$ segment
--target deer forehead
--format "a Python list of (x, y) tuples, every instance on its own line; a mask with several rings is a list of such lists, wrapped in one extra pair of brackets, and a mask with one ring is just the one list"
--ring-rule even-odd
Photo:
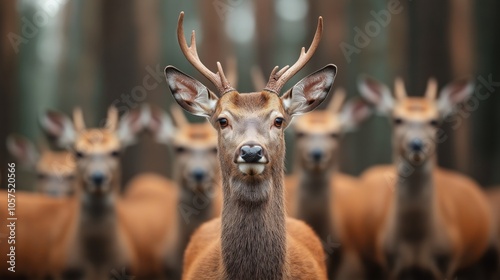
[(200, 124), (191, 124), (188, 126), (180, 128), (176, 134), (174, 138), (174, 145), (181, 145), (196, 148), (206, 148), (213, 147), (217, 146), (217, 134), (215, 129), (208, 123), (204, 123)]
[(72, 155), (68, 152), (58, 152), (46, 151), (42, 153), (42, 154), (37, 164), (36, 169), (38, 172), (50, 174), (60, 175), (65, 176), (63, 175), (68, 175), (74, 173), (75, 167), (75, 163)]
[(294, 121), (294, 126), (295, 130), (304, 133), (319, 134), (323, 134), (330, 133), (335, 131), (339, 131), (341, 127), (340, 122), (337, 115), (333, 114), (328, 111), (323, 110), (319, 111), (314, 111), (304, 115), (297, 117)]
[(436, 118), (438, 117), (438, 110), (435, 102), (421, 97), (410, 97), (400, 101), (395, 105), (394, 112), (394, 116), (404, 119), (415, 121), (424, 121)]
[(80, 152), (87, 153), (107, 153), (116, 150), (120, 148), (120, 143), (118, 138), (114, 131), (112, 131), (105, 129), (89, 129), (79, 133), (75, 142), (75, 149)]
[(284, 117), (285, 113), (281, 100), (277, 94), (265, 91), (260, 92), (246, 93), (241, 94), (235, 91), (232, 91), (222, 96), (219, 102), (216, 118), (221, 112), (229, 112), (234, 118), (241, 119), (260, 117), (266, 117), (273, 111), (280, 112)]

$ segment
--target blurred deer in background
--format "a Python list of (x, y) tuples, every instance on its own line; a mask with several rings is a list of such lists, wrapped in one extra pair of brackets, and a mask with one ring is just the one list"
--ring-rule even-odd
[(73, 195), (76, 189), (75, 184), (75, 165), (73, 156), (68, 151), (52, 151), (45, 148), (38, 151), (33, 143), (25, 137), (19, 135), (11, 134), (7, 140), (7, 148), (10, 153), (15, 159), (19, 165), (36, 174), (36, 178), (35, 191), (55, 197), (61, 197)]
[(241, 94), (230, 85), (218, 63), (218, 73), (214, 73), (204, 66), (197, 55), (194, 31), (191, 38), (191, 46), (187, 46), (182, 25), (184, 13), (180, 13), (177, 34), (181, 49), (190, 63), (216, 86), (220, 98), (198, 81), (169, 65), (164, 71), (171, 91), (178, 104), (192, 114), (207, 117), (218, 132), (218, 153), (222, 171), (223, 199), (222, 217), (204, 224), (192, 237), (185, 254), (183, 279), (326, 279), (326, 271), (321, 243), (312, 230), (302, 222), (285, 217), (284, 200), (284, 129), (295, 115), (311, 111), (325, 99), (333, 83), (336, 72), (335, 65), (329, 65), (305, 78), (279, 98), (283, 85), (306, 64), (318, 46), (322, 30), (322, 18), (319, 19), (317, 30), (311, 46), (307, 52), (303, 48), (297, 62), (291, 67), (286, 66), (279, 72), (277, 66), (272, 72), (269, 82), (264, 90), (260, 92)]
[(161, 109), (152, 106), (149, 128), (157, 142), (165, 144), (172, 148), (175, 160), (172, 167), (175, 185), (176, 185), (169, 195), (176, 200), (174, 204), (169, 204), (172, 224), (169, 228), (165, 245), (166, 259), (166, 271), (168, 279), (179, 279), (182, 271), (182, 262), (185, 249), (193, 232), (203, 223), (215, 217), (220, 216), (222, 199), (219, 163), (217, 159), (217, 135), (215, 130), (208, 122), (198, 123), (189, 123), (181, 109), (177, 107), (171, 107), (171, 113), (174, 121)]
[(55, 112), (47, 113), (43, 122), (45, 130), (61, 144), (73, 152), (76, 158), (77, 178), (80, 192), (69, 209), (65, 209), (70, 213), (68, 222), (62, 225), (66, 228), (58, 238), (59, 242), (54, 250), (54, 263), (57, 276), (63, 279), (69, 278), (98, 279), (109, 279), (113, 269), (118, 271), (134, 265), (135, 258), (129, 238), (124, 228), (124, 220), (128, 218), (123, 215), (123, 203), (119, 196), (121, 171), (120, 164), (120, 154), (126, 146), (134, 143), (136, 134), (142, 130), (144, 121), (140, 112), (132, 111), (127, 114), (119, 121), (118, 112), (114, 107), (109, 107), (105, 128), (86, 128), (81, 110), (77, 108), (74, 112), (74, 120), (73, 124), (62, 114)]
[[(436, 100), (437, 86), (436, 80), (430, 79), (424, 97), (408, 97), (402, 79), (397, 79), (395, 83), (395, 94), (397, 98), (393, 98), (388, 87), (368, 77), (364, 77), (359, 80), (359, 88), (364, 97), (375, 105), (378, 111), (389, 116), (393, 124), (393, 146), (394, 166), (376, 166), (366, 171), (362, 176), (364, 185), (347, 205), (352, 207), (346, 211), (350, 216), (345, 217), (347, 233), (343, 237), (345, 249), (355, 248), (365, 263), (382, 264), (388, 271), (390, 279), (451, 279), (460, 270), (472, 265), (480, 259), (492, 243), (492, 221), (491, 212), (486, 199), (477, 184), (463, 175), (437, 168), (435, 154), (440, 135), (439, 122), (452, 113), (455, 105), (466, 100), (473, 92), (473, 84), (466, 80), (460, 80), (446, 86)], [(377, 275), (372, 271), (368, 271), (366, 277)]]
[(338, 89), (326, 110), (317, 110), (297, 118), (292, 124), (295, 135), (295, 164), (294, 173), (285, 179), (288, 212), (290, 216), (304, 221), (313, 228), (323, 242), (328, 258), (327, 260), (330, 278), (333, 278), (334, 268), (339, 262), (340, 250), (339, 246), (329, 247), (339, 243), (337, 231), (341, 229), (335, 223), (343, 217), (341, 203), (350, 190), (350, 188), (357, 187), (358, 179), (339, 172), (339, 154), (341, 137), (345, 133), (353, 130), (370, 115), (370, 109), (367, 103), (360, 99), (351, 101), (344, 105), (345, 93), (342, 89)]

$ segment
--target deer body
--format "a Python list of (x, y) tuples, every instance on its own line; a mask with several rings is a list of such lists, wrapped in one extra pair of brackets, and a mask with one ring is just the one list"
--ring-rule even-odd
[(450, 113), (453, 102), (459, 102), (468, 96), (470, 86), (462, 81), (444, 88), (436, 107), (435, 100), (437, 87), (433, 79), (429, 83), (426, 98), (407, 97), (401, 81), (396, 81), (396, 91), (397, 101), (393, 100), (388, 89), (368, 78), (361, 83), (361, 92), (383, 112), (389, 112), (394, 120), (394, 132), (393, 141), (395, 165), (371, 168), (362, 175), (363, 186), (358, 192), (358, 207), (351, 207), (350, 224), (345, 225), (350, 233), (345, 235), (347, 247), (356, 249), (365, 263), (371, 262), (380, 264), (388, 270), (389, 277), (397, 279), (407, 277), (411, 279), (441, 279), (453, 277), (457, 271), (478, 261), (485, 252), (491, 241), (491, 214), (478, 185), (464, 176), (435, 167), (436, 132), (437, 120)]
[(183, 273), (183, 279), (326, 279), (326, 274), (321, 243), (311, 230), (303, 223), (286, 217), (284, 197), (284, 159), (285, 151), (283, 130), (294, 115), (311, 111), (325, 98), (333, 82), (337, 67), (329, 65), (305, 78), (281, 97), (278, 95), (285, 82), (305, 65), (318, 45), (323, 23), (320, 19), (313, 43), (307, 52), (303, 49), (296, 64), (278, 71), (277, 66), (273, 71), (269, 82), (264, 91), (244, 94), (238, 93), (227, 80), (219, 63), (217, 74), (210, 71), (200, 61), (196, 50), (195, 37), (193, 32), (191, 46), (187, 46), (182, 27), (184, 13), (180, 14), (178, 25), (178, 40), (184, 54), (189, 61), (217, 87), (220, 97), (211, 92), (201, 83), (170, 66), (165, 69), (166, 78), (171, 91), (178, 104), (190, 113), (206, 117), (218, 133), (218, 156), (222, 168), (223, 208), (221, 218), (202, 225), (193, 236), (185, 253)]

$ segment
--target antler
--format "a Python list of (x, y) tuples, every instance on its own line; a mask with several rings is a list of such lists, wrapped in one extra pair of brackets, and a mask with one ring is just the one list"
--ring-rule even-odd
[(432, 101), (436, 99), (437, 89), (437, 82), (435, 78), (429, 78), (425, 95), (426, 98)]
[(282, 88), (286, 82), (296, 74), (299, 70), (303, 68), (308, 61), (309, 61), (319, 45), (321, 39), (323, 28), (323, 18), (320, 16), (318, 19), (318, 23), (315, 35), (311, 44), (308, 50), (306, 52), (304, 46), (301, 50), (300, 56), (296, 62), (289, 68), (289, 64), (278, 71), (279, 67), (277, 65), (272, 71), (270, 77), (265, 89), (272, 92), (279, 93)]
[(407, 96), (407, 95), (404, 82), (402, 78), (401, 77), (397, 77), (395, 80), (395, 94), (398, 100), (404, 100)]
[(179, 16), (177, 30), (177, 34), (179, 45), (183, 53), (189, 62), (202, 74), (215, 85), (218, 90), (221, 94), (234, 90), (225, 76), (220, 62), (217, 62), (217, 66), (218, 72), (214, 73), (207, 68), (201, 61), (198, 55), (196, 47), (196, 43), (195, 30), (192, 31), (191, 40), (190, 46), (188, 46), (186, 39), (184, 35), (183, 22), (184, 16), (184, 12), (181, 12)]

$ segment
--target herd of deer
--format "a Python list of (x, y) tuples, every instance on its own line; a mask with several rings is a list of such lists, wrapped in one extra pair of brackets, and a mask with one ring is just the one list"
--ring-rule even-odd
[[(179, 107), (172, 107), (169, 114), (151, 105), (132, 110), (120, 118), (115, 107), (109, 108), (105, 128), (87, 128), (81, 110), (75, 108), (72, 120), (60, 112), (49, 111), (41, 117), (40, 123), (50, 142), (66, 151), (37, 150), (29, 141), (19, 136), (9, 136), (7, 146), (19, 164), (30, 167), (37, 172), (36, 193), (16, 192), (17, 202), (16, 253), (15, 274), (7, 270), (10, 245), (0, 239), (0, 278), (7, 279), (23, 276), (34, 279), (125, 279), (127, 273), (140, 279), (456, 279), (498, 279), (500, 191), (485, 194), (474, 181), (463, 175), (436, 167), (436, 149), (440, 121), (454, 112), (454, 108), (473, 93), (473, 83), (461, 79), (444, 87), (438, 94), (437, 81), (430, 79), (424, 97), (408, 97), (402, 80), (396, 79), (393, 95), (388, 87), (364, 75), (359, 80), (359, 90), (364, 98), (344, 103), (345, 93), (337, 89), (326, 109), (299, 116), (313, 110), (326, 99), (335, 79), (337, 66), (330, 64), (303, 79), (282, 95), (282, 88), (310, 59), (318, 46), (324, 25), (320, 16), (312, 44), (307, 51), (303, 48), (295, 65), (274, 68), (266, 85), (258, 76), (254, 82), (262, 91), (241, 94), (233, 88), (235, 77), (227, 79), (219, 62), (216, 74), (203, 65), (197, 54), (194, 30), (189, 46), (184, 36), (182, 12), (178, 22), (177, 36), (183, 53), (190, 63), (216, 87), (217, 94), (193, 78), (170, 66), (165, 69), (166, 80), (176, 102), (189, 113), (207, 118), (209, 122), (189, 123)], [(354, 129), (371, 114), (372, 108), (390, 118), (393, 125), (393, 165), (371, 167), (358, 178), (338, 172), (342, 135)], [(171, 167), (174, 173), (172, 180), (151, 173), (138, 175), (121, 191), (120, 154), (126, 146), (134, 144), (143, 130), (150, 132), (156, 141), (172, 147), (175, 157)], [(295, 173), (284, 177), (285, 142), (283, 130), (290, 125), (295, 133)], [(6, 190), (0, 203), (1, 233), (8, 232), (3, 222), (7, 220)]]

